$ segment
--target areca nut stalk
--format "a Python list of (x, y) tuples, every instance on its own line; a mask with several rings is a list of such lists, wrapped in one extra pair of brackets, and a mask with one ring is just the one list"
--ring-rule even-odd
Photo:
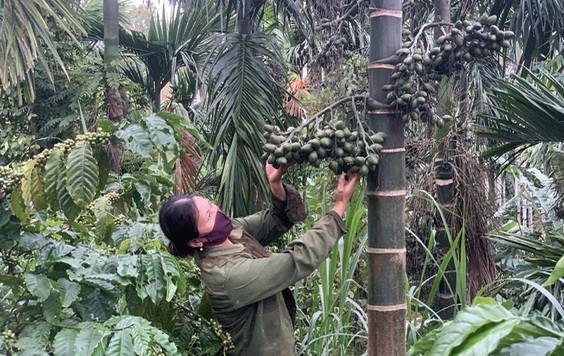
[[(367, 312), (368, 316), (368, 345), (367, 356), (378, 355), (394, 356), (405, 355), (405, 328), (406, 310), (404, 280), (406, 266), (405, 229), (404, 211), (406, 191), (404, 127), (398, 108), (386, 105), (377, 105), (371, 107), (368, 113), (370, 128), (375, 132), (384, 132), (387, 136), (384, 143), (378, 168), (368, 176), (367, 187), (368, 215), (368, 247), (369, 279)], [(381, 88), (388, 83), (395, 64), (385, 60), (394, 56), (401, 45), (402, 5), (400, 0), (370, 0), (370, 45), (368, 71), (369, 75), (369, 92), (371, 99), (379, 103), (385, 102), (386, 94)]]

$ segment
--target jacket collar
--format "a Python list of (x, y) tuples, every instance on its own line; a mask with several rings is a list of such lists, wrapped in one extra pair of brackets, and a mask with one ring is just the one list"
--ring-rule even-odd
[(238, 228), (234, 228), (228, 238), (234, 244), (227, 246), (217, 246), (207, 250), (201, 251), (197, 251), (197, 258), (201, 259), (208, 257), (214, 257), (236, 253), (241, 252), (246, 248), (240, 243), (237, 241), (242, 238), (243, 232), (243, 228), (239, 227)]

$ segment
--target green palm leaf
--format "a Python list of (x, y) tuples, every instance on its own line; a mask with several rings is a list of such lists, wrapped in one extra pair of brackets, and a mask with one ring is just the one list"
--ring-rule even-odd
[(265, 178), (263, 165), (260, 160), (263, 125), (267, 122), (281, 125), (280, 119), (282, 90), (274, 80), (265, 63), (281, 63), (280, 55), (267, 37), (260, 35), (246, 35), (232, 34), (226, 36), (219, 50), (219, 54), (212, 66), (208, 88), (208, 108), (210, 120), (210, 136), (208, 140), (214, 148), (210, 156), (212, 166), (222, 163), (219, 174), (220, 182), (218, 194), (220, 206), (229, 213), (235, 216), (247, 214), (254, 210), (254, 202), (250, 197), (256, 188), (263, 198), (268, 196), (268, 189)]
[(125, 74), (135, 81), (143, 85), (155, 103), (155, 111), (159, 110), (160, 90), (170, 81), (174, 84), (174, 74), (179, 67), (188, 67), (192, 71), (197, 72), (199, 67), (198, 63), (202, 61), (205, 53), (212, 52), (213, 34), (219, 27), (219, 13), (213, 9), (213, 4), (205, 0), (197, 0), (184, 7), (171, 10), (172, 16), (168, 18), (164, 16), (155, 15), (151, 20), (148, 35), (136, 31), (128, 32), (124, 30), (120, 31), (120, 45), (137, 56), (135, 60), (128, 60), (123, 69)]
[(548, 73), (542, 73), (538, 75), (530, 74), (528, 80), (520, 77), (515, 77), (513, 82), (507, 81), (502, 81), (489, 97), (491, 102), (491, 113), (482, 116), (487, 123), (481, 127), (480, 134), (498, 143), (500, 145), (485, 152), (486, 156), (500, 155), (517, 149), (543, 142), (564, 142), (564, 85)]
[[(44, 59), (45, 53), (53, 57), (62, 70), (66, 73), (64, 64), (58, 54), (49, 25), (45, 19), (50, 18), (72, 39), (76, 41), (74, 34), (85, 32), (77, 20), (77, 14), (72, 12), (70, 8), (71, 0), (4, 0), (1, 2), (2, 8), (2, 21), (0, 29), (0, 77), (0, 83), (4, 92), (22, 85), (26, 100), (33, 101), (35, 94), (32, 82), (31, 75), (36, 64), (41, 63), (45, 68), (47, 74), (52, 81), (51, 73)], [(46, 51), (39, 47), (41, 42)], [(22, 101), (22, 95), (18, 94), (20, 101)], [(15, 93), (20, 93), (16, 89)]]
[(525, 67), (529, 67), (535, 60), (543, 60), (547, 58), (553, 57), (555, 53), (561, 52), (562, 40), (562, 33), (564, 33), (564, 3), (560, 0), (522, 0), (518, 1), (508, 0), (488, 0), (484, 3), (490, 6), (490, 13), (497, 15), (500, 19), (499, 23), (502, 27), (507, 24), (521, 42), (522, 50), (520, 61)]

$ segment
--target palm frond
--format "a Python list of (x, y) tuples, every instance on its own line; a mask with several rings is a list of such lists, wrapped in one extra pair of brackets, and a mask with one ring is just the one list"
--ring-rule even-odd
[(268, 196), (268, 189), (265, 178), (263, 165), (260, 160), (263, 126), (266, 122), (281, 125), (279, 117), (282, 107), (283, 90), (274, 80), (268, 68), (268, 64), (281, 64), (280, 55), (268, 38), (260, 35), (246, 35), (232, 34), (225, 36), (218, 55), (213, 63), (208, 84), (208, 107), (210, 123), (210, 136), (208, 140), (214, 148), (211, 154), (210, 161), (213, 167), (220, 163), (220, 183), (218, 191), (219, 205), (234, 216), (248, 214), (254, 210), (255, 202), (255, 190), (262, 197)]
[(518, 1), (508, 0), (491, 0), (491, 14), (497, 15), (499, 19), (500, 28), (509, 28), (516, 34), (516, 38), (521, 39), (523, 51), (519, 62), (528, 68), (533, 61), (546, 59), (561, 51), (561, 47), (564, 42), (562, 35), (564, 32), (564, 3), (560, 0), (522, 0)]
[[(3, 0), (1, 4), (3, 13), (0, 31), (0, 82), (2, 88), (5, 92), (15, 87), (15, 92), (19, 93), (23, 90), (25, 99), (33, 102), (35, 95), (31, 75), (36, 64), (40, 61), (44, 66), (49, 79), (53, 80), (51, 73), (46, 62), (42, 61), (44, 50), (53, 57), (58, 66), (66, 73), (65, 67), (57, 51), (50, 25), (46, 19), (52, 19), (58, 28), (66, 33), (70, 39), (76, 41), (75, 34), (85, 32), (77, 20), (77, 14), (72, 12), (70, 8), (71, 0)], [(18, 94), (18, 100), (22, 102), (22, 95)]]
[(564, 85), (548, 73), (542, 72), (537, 75), (530, 73), (528, 80), (520, 77), (514, 77), (514, 81), (504, 81), (500, 82), (499, 88), (493, 90), (490, 96), (492, 113), (481, 116), (487, 123), (480, 127), (479, 134), (501, 144), (497, 148), (484, 152), (486, 156), (500, 155), (521, 147), (543, 142), (564, 142)]
[(124, 30), (120, 31), (120, 45), (137, 55), (138, 59), (143, 62), (146, 70), (146, 89), (153, 99), (157, 98), (163, 86), (170, 81), (174, 84), (174, 75), (177, 69), (185, 66), (201, 76), (198, 62), (202, 61), (205, 53), (210, 53), (214, 37), (212, 33), (219, 27), (219, 14), (213, 11), (210, 2), (206, 0), (193, 1), (192, 6), (172, 10), (173, 15), (169, 18), (161, 15), (155, 15), (151, 20), (148, 35), (134, 31), (129, 32)]
[(187, 130), (181, 129), (182, 139), (181, 146), (182, 144), (183, 151), (180, 155), (176, 163), (175, 178), (176, 186), (175, 184), (174, 194), (191, 194), (194, 190), (195, 180), (199, 170), (199, 165), (201, 158), (196, 141), (192, 135)]
[[(250, 12), (253, 23), (254, 31), (258, 30), (259, 26), (264, 18), (267, 5), (271, 5), (274, 12), (275, 18), (282, 18), (282, 24), (284, 28), (295, 27), (307, 38), (311, 38), (312, 20), (309, 16), (308, 11), (304, 11), (303, 5), (300, 2), (292, 0), (276, 0), (272, 1), (260, 0), (249, 1), (250, 5)], [(225, 8), (227, 14), (233, 13), (237, 11), (243, 2), (238, 0), (223, 0), (218, 2), (218, 7)], [(229, 18), (225, 25), (229, 27)]]

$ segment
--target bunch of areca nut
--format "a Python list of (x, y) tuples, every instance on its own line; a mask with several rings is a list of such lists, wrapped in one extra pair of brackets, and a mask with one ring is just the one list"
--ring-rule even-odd
[(420, 120), (424, 122), (430, 122), (440, 127), (453, 118), (449, 115), (438, 116), (436, 111), (437, 103), (437, 93), (440, 81), (446, 76), (452, 76), (460, 73), (468, 62), (482, 61), (487, 58), (495, 59), (496, 55), (501, 51), (511, 46), (510, 40), (514, 38), (514, 33), (510, 31), (501, 31), (495, 24), (498, 18), (494, 15), (490, 16), (482, 15), (478, 21), (458, 21), (452, 25), (449, 31), (436, 39), (434, 43), (429, 44), (422, 35), (423, 30), (430, 27), (423, 26), (415, 36), (411, 37), (408, 31), (404, 33), (405, 37), (401, 48), (396, 53), (393, 61), (395, 65), (389, 84), (384, 85), (382, 89), (387, 92), (386, 103), (401, 109), (403, 123), (412, 120)]
[(277, 126), (265, 125), (264, 137), (266, 141), (264, 145), (262, 158), (277, 168), (292, 161), (299, 163), (308, 163), (315, 167), (321, 167), (323, 163), (327, 163), (328, 168), (336, 174), (347, 172), (358, 173), (363, 176), (376, 169), (379, 159), (379, 154), (386, 136), (383, 132), (371, 133), (358, 122), (358, 130), (354, 130), (348, 127), (343, 120), (319, 124), (312, 128), (298, 127), (299, 128), (290, 127), (282, 132)]

